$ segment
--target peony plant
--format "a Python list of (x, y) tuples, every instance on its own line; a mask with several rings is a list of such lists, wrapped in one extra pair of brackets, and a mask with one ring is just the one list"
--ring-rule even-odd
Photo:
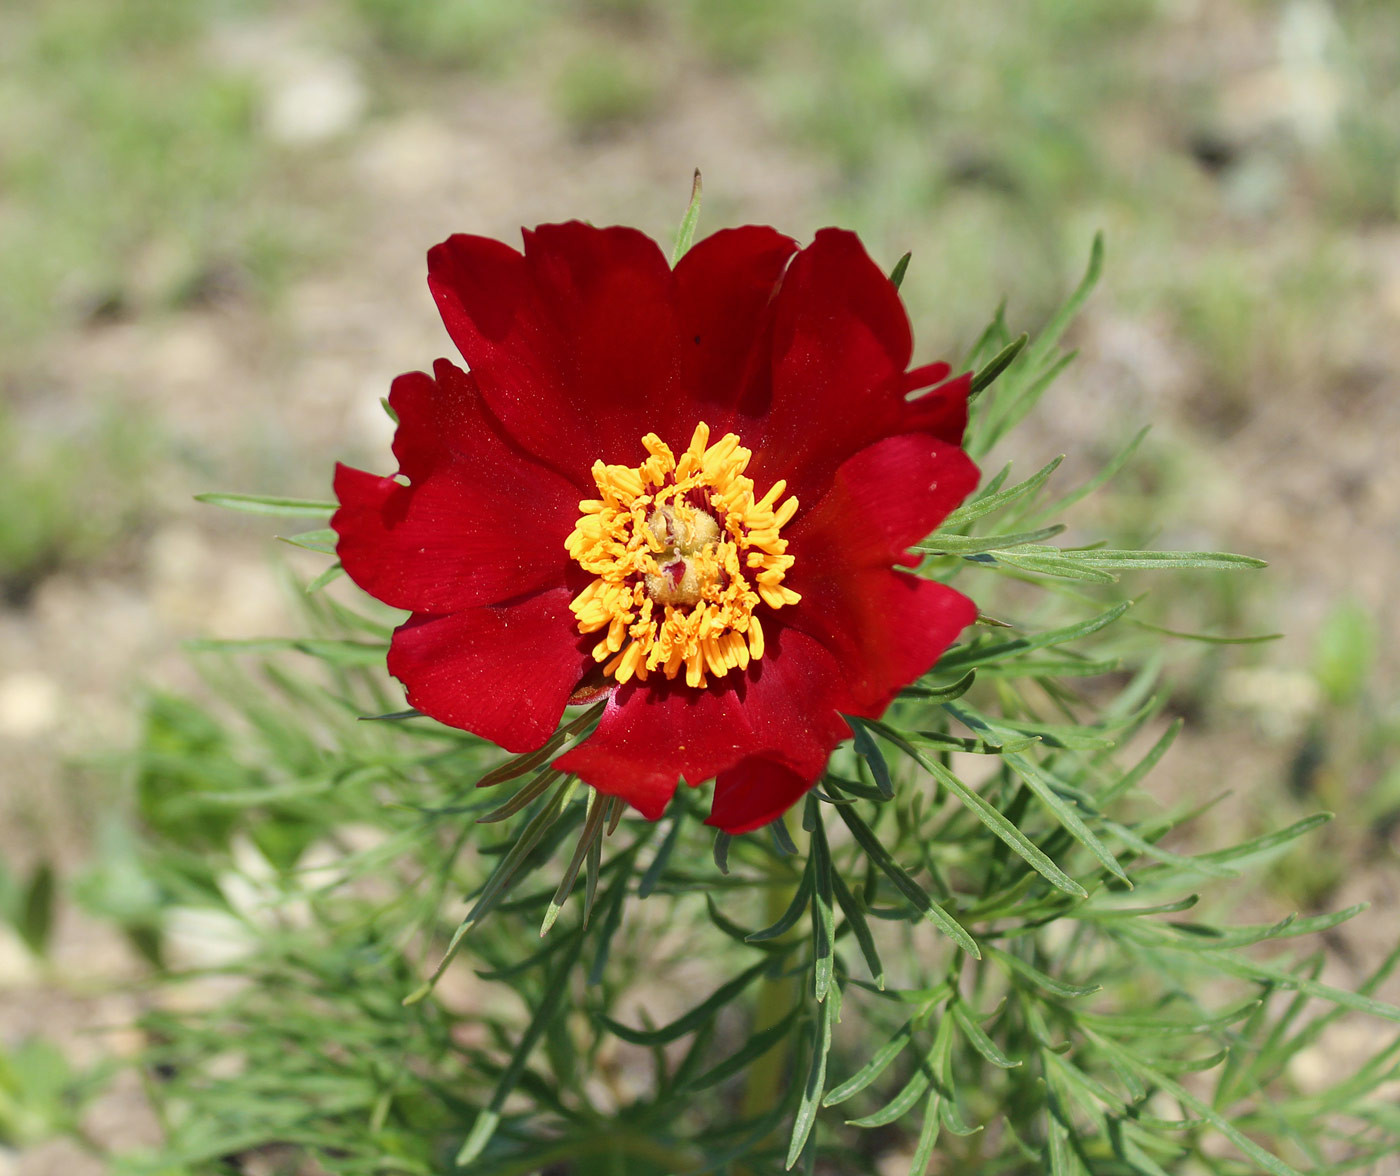
[(337, 468), (334, 503), (209, 494), (236, 509), (326, 519), (291, 541), (337, 558), (306, 590), (309, 636), (203, 646), (224, 709), (168, 700), (152, 710), (135, 771), (147, 842), (136, 863), (157, 899), (128, 922), (157, 964), (171, 910), (193, 906), (235, 921), (238, 946), (219, 1000), (155, 1000), (141, 1066), (168, 1133), (163, 1147), (117, 1161), (127, 1173), (694, 1174), (724, 1172), (1125, 1174), (1378, 1171), (1400, 1142), (1386, 1083), (1396, 1079), (1400, 1040), (1386, 1037), (1320, 1090), (1299, 1065), (1349, 1016), (1393, 1025), (1400, 1011), (1377, 998), (1400, 949), (1354, 990), (1323, 981), (1324, 955), (1288, 951), (1361, 910), (1236, 922), (1242, 875), (1293, 850), (1327, 813), (1208, 850), (1175, 839), (1223, 787), (1209, 779), (1172, 804), (1153, 798), (1151, 773), (1182, 727), (1165, 715), (1160, 626), (1137, 624), (1119, 579), (1165, 569), (1199, 577), (1261, 566), (1236, 554), (1055, 546), (1062, 513), (1110, 479), (1142, 438), (1086, 485), (1056, 490), (1058, 459), (1020, 479), (988, 464), (1065, 367), (1056, 342), (1098, 278), (1101, 245), (1068, 305), (1030, 341), (996, 318), (963, 364), (912, 366), (912, 332), (898, 293), (907, 257), (886, 277), (852, 233), (827, 229), (805, 246), (768, 227), (722, 230), (692, 246), (699, 186), (670, 261), (640, 232), (572, 223), (527, 231), (522, 250), (480, 237), (455, 236), (429, 253), (429, 284), (467, 370), (446, 361), (393, 382), (394, 475)]

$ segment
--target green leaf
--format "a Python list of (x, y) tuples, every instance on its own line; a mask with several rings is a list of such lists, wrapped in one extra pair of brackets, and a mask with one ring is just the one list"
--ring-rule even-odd
[(324, 528), (288, 536), (277, 536), (278, 540), (297, 547), (323, 554), (335, 554), (338, 537), (335, 531), (328, 528)]
[(306, 595), (310, 596), (320, 591), (344, 573), (343, 565), (337, 560), (306, 585), (304, 591)]
[(1351, 919), (1368, 908), (1370, 904), (1363, 902), (1336, 912), (1306, 918), (1290, 915), (1272, 924), (1249, 927), (1234, 927), (1225, 929), (1195, 924), (1169, 922), (1154, 925), (1154, 933), (1159, 930), (1180, 935), (1184, 943), (1189, 943), (1199, 949), (1209, 951), (1232, 950), (1262, 942), (1323, 932)]
[(184, 642), (185, 648), (193, 652), (242, 653), (273, 653), (291, 651), (304, 653), (336, 666), (383, 666), (387, 647), (381, 642), (365, 642), (343, 639), (281, 638), (233, 640), (199, 639)]
[(871, 931), (859, 904), (838, 871), (833, 871), (831, 875), (835, 897), (857, 941), (868, 968), (877, 987), (883, 990), (885, 983), (884, 970)]
[(580, 733), (594, 720), (603, 714), (604, 704), (600, 703), (593, 706), (559, 729), (536, 751), (514, 756), (481, 777), (476, 784), (477, 789), (488, 788), (521, 776), (539, 767), (547, 761), (556, 758), (558, 751), (568, 739)]
[(979, 518), (999, 510), (1020, 498), (1034, 495), (1065, 459), (1062, 454), (1054, 459), (1029, 478), (1007, 489), (985, 494), (962, 505), (947, 516), (942, 525), (942, 529), (957, 531)]
[(906, 252), (896, 263), (889, 276), (889, 280), (897, 290), (901, 287), (912, 256), (912, 252)]
[(728, 855), (733, 838), (731, 834), (719, 830), (715, 835), (712, 850), (714, 863), (720, 874), (725, 875), (729, 874)]
[(1079, 313), (1101, 278), (1105, 253), (1104, 235), (1101, 231), (1096, 233), (1091, 246), (1090, 258), (1081, 281), (1069, 297), (1040, 332), (1027, 358), (1032, 365), (1044, 362), (1067, 327)]
[(975, 397), (989, 386), (1009, 367), (1029, 341), (1029, 336), (1023, 333), (1005, 347), (976, 374), (970, 386), (969, 399)]
[(42, 955), (46, 952), (52, 932), (56, 889), (56, 876), (51, 864), (43, 860), (35, 866), (23, 890), (17, 914), (16, 930), (27, 947), (36, 955)]
[(1013, 824), (1000, 812), (936, 760), (926, 756), (896, 732), (881, 723), (875, 726), (883, 736), (902, 748), (966, 806), (985, 825), (1028, 865), (1063, 893), (1082, 898), (1088, 893), (1057, 866)]
[(680, 836), (682, 821), (682, 813), (678, 810), (671, 820), (670, 827), (655, 856), (645, 872), (638, 886), (638, 897), (644, 899), (654, 892), (664, 873)]
[(975, 958), (981, 958), (980, 948), (968, 931), (950, 915), (901, 867), (895, 862), (881, 841), (861, 818), (853, 812), (851, 806), (839, 806), (836, 810), (847, 825), (866, 854), (890, 879), (911, 904), (964, 951)]
[(700, 213), (703, 190), (701, 172), (697, 167), (693, 173), (692, 191), (689, 204), (680, 224), (670, 261), (673, 268), (690, 248), (694, 240)]
[(533, 778), (516, 791), (507, 801), (476, 819), (476, 824), (493, 824), (506, 820), (525, 808), (563, 777), (564, 773), (558, 769), (548, 768), (541, 771)]
[(991, 662), (1027, 652), (1063, 645), (1099, 631), (1116, 621), (1133, 606), (1134, 601), (1124, 601), (1088, 620), (1035, 634), (987, 644), (978, 643), (953, 649), (940, 660), (938, 669), (943, 672), (959, 670), (966, 666), (982, 667)]
[(894, 1060), (911, 1042), (914, 1019), (912, 1018), (901, 1025), (895, 1032), (876, 1052), (864, 1066), (848, 1079), (829, 1092), (822, 1105), (829, 1107), (839, 1104), (867, 1087), (877, 1079)]
[(631, 1044), (650, 1047), (664, 1045), (696, 1030), (736, 998), (768, 968), (780, 965), (765, 958), (716, 989), (709, 997), (669, 1024), (656, 1029), (634, 1029), (602, 1014), (597, 1014), (597, 1019), (614, 1035)]
[(746, 1069), (759, 1058), (764, 1056), (787, 1037), (801, 1010), (801, 1005), (794, 1007), (778, 1022), (751, 1036), (744, 1046), (698, 1077), (688, 1082), (686, 1089), (701, 1090), (717, 1084)]
[(1096, 475), (1079, 487), (1042, 508), (1031, 522), (1062, 515), (1071, 507), (1103, 486), (1125, 467), (1150, 432), (1150, 426), (1141, 429)]
[(1200, 854), (1189, 860), (1215, 863), (1236, 862), (1272, 852), (1330, 822), (1334, 818), (1331, 812), (1321, 812), (1304, 818), (1281, 830), (1259, 836), (1225, 849)]
[(202, 493), (194, 496), (195, 501), (248, 513), (282, 516), (312, 516), (330, 514), (338, 509), (339, 503), (274, 496), (265, 496), (225, 493)]
[(781, 936), (797, 923), (813, 893), (815, 868), (813, 857), (810, 853), (797, 887), (786, 909), (776, 922), (766, 928), (753, 932), (745, 938), (750, 942), (761, 943), (775, 939)]
[(1267, 562), (1253, 557), (1229, 553), (1194, 551), (1140, 551), (1101, 549), (1061, 550), (1061, 556), (1082, 567), (1115, 571), (1148, 569), (1199, 569), (1222, 570), (1257, 569), (1267, 567)]
[(569, 776), (564, 778), (537, 814), (530, 820), (493, 871), (466, 917), (459, 924), (450, 940), (442, 958), (427, 981), (403, 1000), (405, 1006), (417, 1003), (430, 993), (454, 957), (468, 931), (494, 909), (515, 883), (519, 870), (547, 831), (559, 818), (578, 785), (577, 777)]
[(1265, 643), (1281, 639), (1285, 635), (1280, 633), (1240, 636), (1235, 637), (1184, 632), (1153, 624), (1136, 618), (1131, 624), (1146, 630), (1175, 638), (1216, 645), (1248, 645)]
[(941, 1092), (936, 1088), (930, 1091), (926, 1101), (923, 1120), (909, 1169), (910, 1176), (926, 1176), (938, 1138), (942, 1118), (940, 1112)]
[(801, 1154), (813, 1128), (824, 1090), (828, 1056), (831, 1048), (833, 1023), (839, 1019), (841, 996), (840, 986), (833, 985), (813, 1024), (811, 1051), (807, 1076), (794, 1121), (785, 1167), (791, 1169)]
[(1263, 1148), (1236, 1128), (1232, 1122), (1218, 1111), (1162, 1072), (1119, 1044), (1091, 1030), (1085, 1029), (1087, 1036), (1150, 1084), (1158, 1087), (1210, 1124), (1243, 1154), (1273, 1176), (1301, 1176), (1297, 1171)]
[[(1284, 968), (1250, 960), (1242, 956), (1227, 953), (1211, 957), (1211, 964), (1218, 970), (1241, 978), (1272, 984), (1278, 988), (1296, 991), (1350, 1009), (1390, 1021), (1400, 1022), (1400, 1008), (1360, 994), (1336, 988), (1294, 973)], [(1161, 947), (1178, 951), (1193, 950), (1180, 943), (1162, 942)]]
[(602, 982), (615, 933), (620, 929), (634, 860), (642, 845), (650, 836), (649, 829), (646, 837), (633, 844), (623, 855), (625, 859), (618, 869), (617, 877), (602, 899), (602, 917), (597, 936), (597, 940), (586, 983), (590, 987), (595, 987)]
[(1117, 578), (1109, 572), (1095, 568), (1089, 567), (1065, 557), (1060, 549), (1051, 547), (1027, 547), (1012, 551), (992, 550), (983, 557), (995, 563), (1040, 575), (1100, 583), (1114, 583)]
[(1028, 758), (1018, 753), (1007, 753), (1003, 758), (1064, 827), (1080, 844), (1084, 846), (1107, 871), (1131, 887), (1131, 882), (1114, 855), (1089, 827), (1074, 804), (1059, 794), (1054, 783)]
[(993, 1065), (1002, 1069), (1012, 1069), (1022, 1065), (1022, 1061), (1009, 1059), (1004, 1053), (977, 1023), (970, 1011), (962, 1000), (955, 999), (949, 1003), (949, 1009), (957, 1025), (974, 1049)]
[(936, 534), (923, 544), (915, 546), (917, 550), (933, 555), (956, 555), (965, 556), (990, 552), (997, 553), (1007, 549), (1039, 543), (1043, 540), (1062, 533), (1066, 529), (1063, 524), (1056, 524), (1036, 530), (1015, 534), (963, 536), (948, 534)]
[(1121, 778), (1100, 794), (1100, 805), (1107, 806), (1133, 789), (1157, 764), (1174, 742), (1185, 724), (1178, 718), (1171, 723), (1163, 734), (1136, 765), (1124, 774)]
[(584, 825), (574, 852), (546, 910), (540, 932), (541, 936), (546, 935), (555, 922), (571, 890), (585, 858), (594, 845), (601, 837), (609, 805), (597, 791), (590, 788)]
[(986, 949), (989, 957), (1004, 966), (1009, 972), (1029, 982), (1035, 987), (1056, 996), (1064, 998), (1076, 998), (1090, 995), (1101, 990), (1102, 985), (1074, 985), (1048, 975), (1014, 954), (990, 946)]
[(529, 1056), (553, 1017), (568, 989), (569, 975), (580, 953), (584, 936), (582, 930), (574, 932), (568, 948), (562, 954), (551, 974), (539, 1004), (497, 1084), (490, 1103), (478, 1115), (471, 1130), (455, 1158), (456, 1167), (463, 1167), (477, 1158), (489, 1143), (499, 1123), (501, 1111), (507, 1099), (519, 1083)]
[(833, 903), (833, 871), (822, 818), (820, 803), (809, 794), (806, 803), (806, 820), (811, 829), (810, 853), (813, 881), (812, 922), (814, 996), (819, 1004), (826, 999), (833, 975), (835, 933)]
[(847, 1121), (848, 1125), (867, 1128), (884, 1126), (904, 1116), (914, 1105), (929, 1087), (932, 1081), (932, 1074), (926, 1062), (922, 1062), (901, 1090), (881, 1108), (865, 1116)]
[(892, 800), (894, 793), (892, 780), (887, 762), (863, 721), (857, 718), (845, 716), (853, 732), (853, 745), (856, 752), (867, 763), (882, 798)]
[(975, 682), (976, 670), (970, 670), (955, 682), (944, 686), (933, 686), (921, 684), (915, 684), (904, 688), (899, 697), (941, 702), (954, 700), (967, 692)]

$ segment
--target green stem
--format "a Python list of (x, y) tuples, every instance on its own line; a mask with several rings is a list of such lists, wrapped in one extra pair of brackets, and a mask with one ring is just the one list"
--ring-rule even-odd
[[(742, 1117), (753, 1120), (771, 1111), (781, 1102), (784, 1079), (791, 1059), (791, 1041), (784, 1041), (756, 1060), (748, 1072), (742, 1103)], [(756, 993), (753, 1032), (757, 1034), (782, 1020), (801, 999), (801, 976), (769, 973), (764, 976)], [(798, 886), (797, 880), (786, 878), (783, 882), (771, 886), (766, 890), (765, 925), (770, 925), (779, 919), (791, 903)], [(803, 921), (799, 922), (776, 942), (788, 941), (803, 934)]]

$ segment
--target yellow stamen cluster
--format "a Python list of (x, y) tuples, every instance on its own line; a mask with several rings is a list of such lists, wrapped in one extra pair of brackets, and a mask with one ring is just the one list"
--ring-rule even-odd
[(566, 542), (567, 552), (595, 578), (571, 603), (581, 633), (604, 632), (592, 655), (619, 684), (659, 669), (670, 679), (684, 668), (687, 685), (698, 688), (736, 668), (741, 671), (764, 654), (763, 629), (753, 610), (761, 603), (775, 609), (798, 602), (801, 596), (781, 582), (794, 561), (779, 533), (798, 508), (795, 496), (777, 505), (786, 487), (781, 479), (760, 499), (755, 499), (753, 481), (743, 474), (752, 455), (732, 432), (710, 446), (710, 428), (702, 421), (679, 459), (655, 433), (641, 439), (650, 457), (637, 468), (596, 462), (591, 470), (601, 497), (580, 502), (581, 517)]

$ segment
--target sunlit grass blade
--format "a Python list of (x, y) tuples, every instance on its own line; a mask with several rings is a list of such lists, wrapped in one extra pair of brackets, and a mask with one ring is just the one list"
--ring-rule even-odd
[(193, 499), (201, 503), (248, 513), (279, 516), (305, 516), (329, 515), (338, 509), (339, 504), (335, 502), (284, 497), (215, 492), (196, 494)]

